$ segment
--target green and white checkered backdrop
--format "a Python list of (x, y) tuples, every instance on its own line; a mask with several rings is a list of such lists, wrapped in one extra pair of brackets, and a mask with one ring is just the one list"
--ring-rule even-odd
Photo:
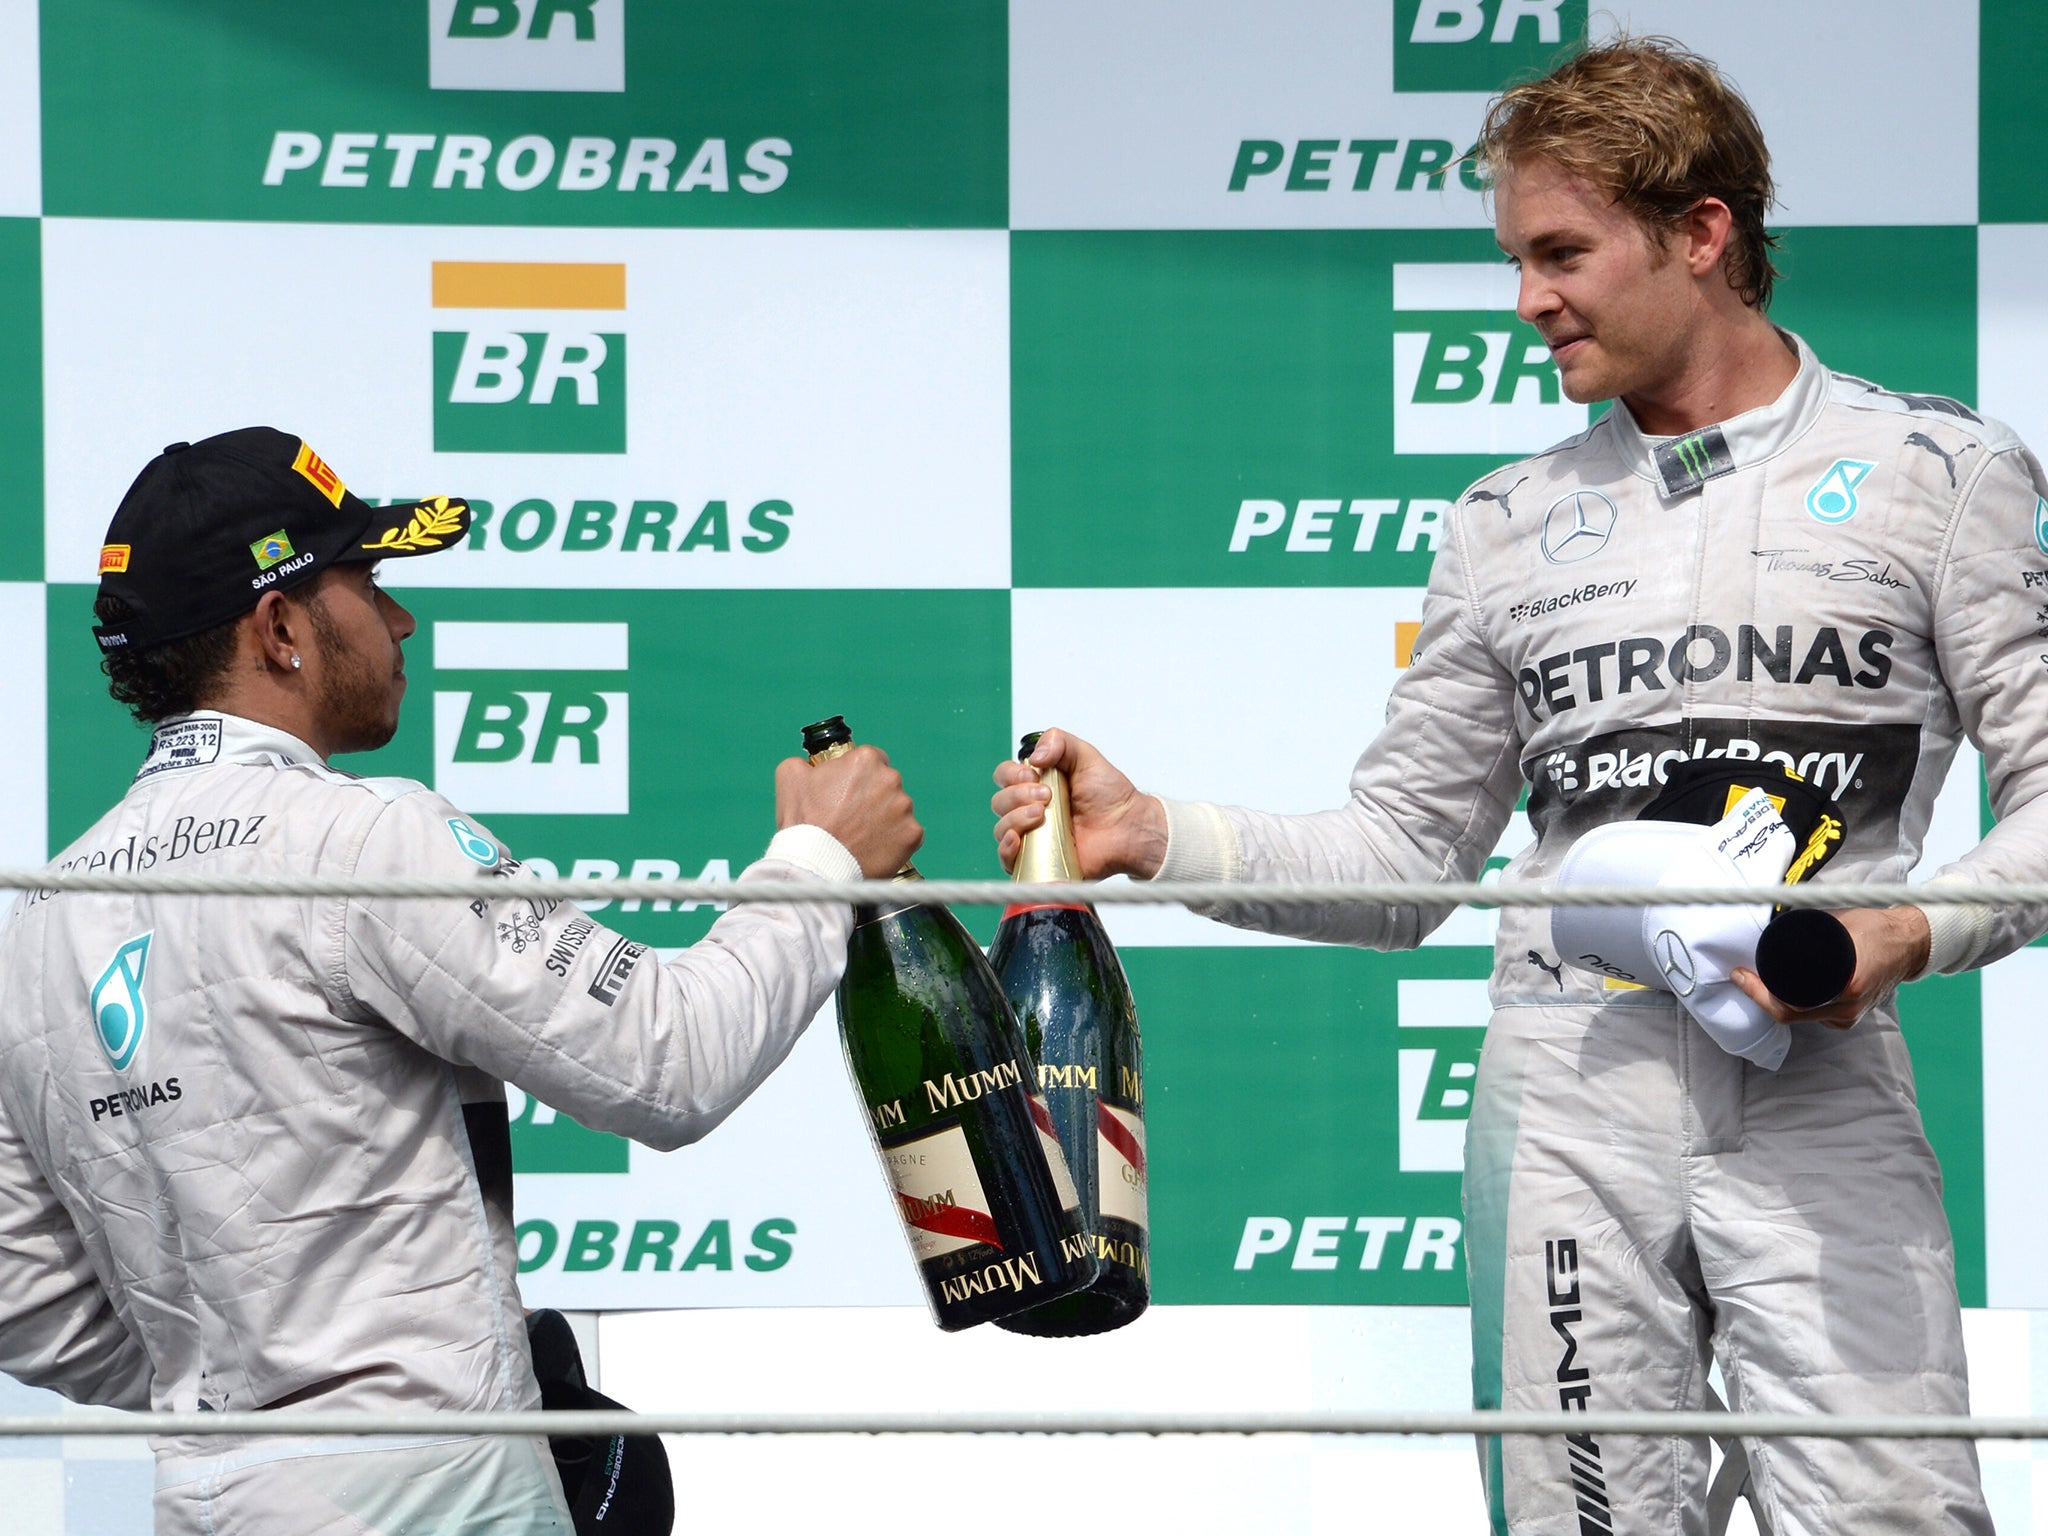
[[(1526, 325), (1461, 153), (1488, 93), (1587, 31), (1589, 0), (769, 0), (43, 0), (0, 0), (0, 859), (31, 863), (67, 843), (122, 792), (144, 737), (105, 696), (87, 625), (102, 529), (131, 475), (165, 443), (261, 421), (301, 434), (367, 499), (462, 494), (480, 514), (466, 550), (391, 572), (420, 620), (405, 727), (365, 768), (433, 783), (545, 872), (691, 877), (741, 869), (772, 831), (770, 772), (807, 720), (839, 711), (901, 766), (928, 830), (928, 874), (993, 874), (988, 771), (1022, 730), (1057, 721), (1096, 739), (1150, 789), (1293, 811), (1335, 804), (1404, 658), (1441, 517), (1468, 480), (1586, 424)], [(1416, 953), (1386, 956), (1260, 939), (1173, 911), (1117, 908), (1110, 917), (1139, 997), (1147, 1048), (1155, 1297), (1168, 1306), (1463, 1304), (1457, 1179), (1492, 919), (1465, 911)], [(1777, 159), (1784, 280), (1773, 314), (1839, 369), (1972, 402), (2048, 445), (2046, 15), (2016, 0), (1610, 0), (1590, 24), (1673, 34), (1722, 63), (1756, 105)], [(919, 1292), (826, 1019), (754, 1101), (702, 1146), (662, 1156), (592, 1132), (514, 1092), (524, 1284), (530, 1301), (580, 1309), (914, 1305)], [(2048, 1249), (2035, 1182), (2048, 1054), (2036, 1041), (2048, 950), (1909, 989), (1902, 1000), (1970, 1307), (2048, 1307)], [(1969, 753), (1937, 815), (1927, 867), (1968, 847), (1986, 815)], [(668, 951), (703, 934), (712, 911), (606, 906), (601, 919)]]

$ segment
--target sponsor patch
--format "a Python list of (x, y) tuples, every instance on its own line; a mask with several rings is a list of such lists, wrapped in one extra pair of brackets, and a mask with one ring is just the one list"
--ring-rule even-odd
[(1572, 840), (1592, 827), (1637, 815), (1664, 787), (1674, 769), (1684, 762), (1708, 760), (1782, 767), (1838, 801), (1846, 809), (1844, 842), (1860, 847), (1889, 849), (1920, 750), (1920, 727), (1911, 724), (1833, 725), (1810, 721), (1697, 717), (1662, 725), (1622, 729), (1529, 757), (1523, 768), (1531, 786), (1529, 816), (1539, 838)]
[(523, 954), (527, 948), (538, 944), (542, 936), (539, 917), (529, 911), (498, 923), (497, 930), (499, 941), (510, 948), (514, 954)]
[(1611, 536), (1618, 517), (1615, 502), (1598, 490), (1582, 489), (1559, 496), (1546, 511), (1540, 537), (1540, 546), (1546, 560), (1553, 564), (1576, 563), (1599, 552)]
[(467, 858), (485, 868), (495, 867), (499, 861), (497, 846), (460, 818), (449, 818), (447, 825), (459, 851)]
[(128, 571), (132, 550), (129, 544), (108, 544), (101, 547), (98, 569), (101, 574), (124, 574)]
[(1811, 551), (1798, 547), (1753, 550), (1752, 555), (1765, 563), (1765, 570), (1772, 574), (1784, 573), (1803, 574), (1822, 580), (1847, 583), (1867, 583), (1890, 589), (1904, 589), (1909, 583), (1895, 575), (1892, 562), (1863, 558), (1855, 558), (1838, 561), (1814, 557)]
[(183, 1091), (179, 1077), (175, 1075), (134, 1088), (119, 1089), (106, 1097), (90, 1097), (87, 1107), (95, 1124), (108, 1117), (117, 1118), (135, 1115), (152, 1106), (174, 1103), (182, 1099)]
[(143, 985), (153, 933), (146, 932), (122, 943), (91, 988), (89, 1003), (98, 1039), (110, 1064), (119, 1072), (128, 1068), (143, 1037), (148, 1020)]
[(1923, 433), (1916, 431), (1909, 434), (1904, 440), (1904, 446), (1917, 447), (1934, 456), (1943, 464), (1951, 491), (1957, 487), (1957, 461), (1962, 454), (1978, 447), (1975, 443), (1965, 444), (1953, 454), (1944, 449), (1933, 439)]
[(2034, 515), (2034, 537), (2037, 546), (2044, 554), (2048, 554), (2048, 499), (2037, 497)]
[(1841, 688), (1885, 689), (1890, 675), (1895, 633), (1878, 628), (1846, 633), (1832, 624), (1808, 631), (1794, 624), (1761, 625), (1739, 624), (1733, 634), (1713, 624), (1694, 624), (1668, 643), (1656, 636), (1635, 636), (1576, 648), (1529, 661), (1518, 669), (1515, 681), (1522, 704), (1534, 720), (1635, 692), (1655, 693), (1713, 680), (1732, 670), (1734, 681), (1808, 686), (1832, 684)]
[(1520, 622), (1545, 616), (1613, 596), (1627, 596), (1637, 583), (1635, 578), (1611, 582), (1588, 583), (1562, 593), (1516, 602), (1507, 609), (1507, 617), (1512, 622)]
[(1839, 524), (1849, 521), (1858, 510), (1857, 488), (1876, 466), (1871, 462), (1843, 458), (1836, 461), (1810, 488), (1805, 497), (1805, 506), (1811, 516), (1822, 523)]
[(614, 1004), (630, 974), (646, 951), (644, 945), (622, 938), (615, 941), (600, 964), (596, 975), (588, 989), (590, 996), (610, 1008)]
[(1724, 435), (1717, 425), (1655, 445), (1653, 457), (1666, 498), (1700, 489), (1708, 480), (1732, 473), (1736, 466)]
[(302, 440), (292, 468), (310, 483), (338, 510), (346, 488), (333, 470)]

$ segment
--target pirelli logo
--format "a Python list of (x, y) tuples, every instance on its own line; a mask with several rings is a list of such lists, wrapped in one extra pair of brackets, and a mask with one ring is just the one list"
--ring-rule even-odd
[(607, 1007), (615, 1003), (628, 977), (646, 951), (644, 946), (621, 937), (611, 947), (600, 964), (596, 976), (588, 988), (589, 995)]
[(339, 508), (346, 488), (334, 471), (303, 440), (291, 467), (317, 489), (334, 507)]
[(125, 574), (129, 569), (132, 547), (126, 544), (108, 544), (101, 547), (98, 569), (101, 574)]

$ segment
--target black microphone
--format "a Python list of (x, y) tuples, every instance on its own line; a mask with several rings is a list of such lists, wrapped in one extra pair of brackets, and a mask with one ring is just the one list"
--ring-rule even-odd
[(1815, 909), (1797, 908), (1780, 912), (1769, 921), (1757, 943), (1755, 971), (1767, 989), (1788, 1006), (1801, 1010), (1821, 1007), (1836, 1000), (1850, 983), (1856, 969), (1856, 946), (1846, 927), (1833, 914)]

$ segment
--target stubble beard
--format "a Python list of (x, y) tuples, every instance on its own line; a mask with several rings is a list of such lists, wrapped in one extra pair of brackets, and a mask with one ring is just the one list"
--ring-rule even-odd
[(335, 740), (345, 743), (337, 752), (373, 751), (389, 743), (397, 731), (397, 711), (391, 707), (391, 677), (350, 646), (329, 614), (321, 593), (310, 594), (306, 606), (314, 633), (322, 645), (325, 663), (318, 701), (327, 730)]

